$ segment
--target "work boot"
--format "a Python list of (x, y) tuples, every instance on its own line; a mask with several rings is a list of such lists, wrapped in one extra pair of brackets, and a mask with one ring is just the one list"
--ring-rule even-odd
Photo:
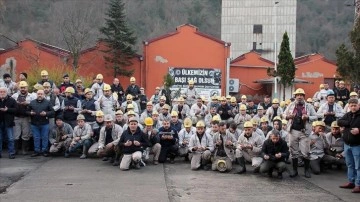
[(245, 158), (243, 157), (239, 157), (241, 158), (236, 158), (236, 160), (240, 166), (239, 171), (238, 169), (237, 174), (242, 174), (246, 172)]
[(308, 159), (304, 159), (304, 169), (305, 169), (304, 173), (306, 178), (311, 178), (310, 167), (310, 160)]
[(35, 157), (40, 156), (40, 153), (38, 152), (34, 152), (31, 156), (31, 157)]
[(111, 165), (115, 166), (119, 166), (120, 164), (120, 154), (116, 153), (114, 163)]
[(356, 188), (352, 189), (352, 193), (360, 193), (360, 186), (356, 186), (354, 187)]
[(18, 152), (19, 140), (14, 140), (14, 146), (15, 154), (18, 154)]
[(298, 158), (294, 158), (293, 160), (292, 158), (293, 173), (291, 174), (290, 175), (291, 178), (298, 176)]
[(27, 155), (28, 153), (29, 141), (27, 140), (23, 140), (22, 143), (22, 155)]
[(351, 189), (355, 188), (355, 184), (353, 183), (351, 183), (349, 182), (345, 184), (338, 187), (345, 189)]
[(83, 145), (83, 152), (81, 156), (80, 155), (80, 159), (86, 159), (87, 157), (87, 149), (85, 145)]
[(278, 174), (277, 178), (279, 179), (283, 179), (282, 173), (280, 172), (278, 172)]

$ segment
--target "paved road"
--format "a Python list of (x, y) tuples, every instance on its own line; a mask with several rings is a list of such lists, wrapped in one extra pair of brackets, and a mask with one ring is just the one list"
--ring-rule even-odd
[(176, 164), (150, 165), (138, 170), (122, 171), (106, 162), (96, 159), (81, 160), (75, 157), (67, 159), (61, 157), (47, 158), (43, 157), (31, 158), (27, 156), (11, 160), (4, 158), (0, 159), (0, 187), (3, 192), (0, 196), (0, 202), (15, 201), (116, 201), (154, 201), (158, 202), (167, 201), (328, 201), (357, 201), (359, 195), (350, 193), (350, 190), (339, 189), (338, 185), (346, 181), (345, 171), (330, 170), (325, 174), (306, 179), (301, 177), (290, 179), (285, 175), (283, 180), (272, 179), (249, 172), (241, 176), (231, 173), (224, 174), (211, 171), (190, 171), (190, 165), (178, 160)]

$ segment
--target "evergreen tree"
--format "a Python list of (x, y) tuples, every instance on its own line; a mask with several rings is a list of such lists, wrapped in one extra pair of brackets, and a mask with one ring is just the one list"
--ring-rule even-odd
[(114, 78), (118, 75), (128, 76), (128, 77), (132, 75), (134, 71), (127, 68), (132, 64), (131, 60), (135, 55), (134, 46), (136, 42), (136, 38), (133, 31), (129, 27), (127, 24), (125, 12), (125, 6), (122, 0), (111, 0), (109, 3), (109, 7), (106, 14), (105, 25), (99, 29), (104, 37), (99, 39), (105, 42), (107, 49), (103, 52), (108, 53), (104, 57), (114, 71)]
[(280, 79), (280, 83), (283, 87), (283, 98), (285, 101), (285, 88), (292, 85), (295, 75), (295, 70), (296, 72), (294, 61), (290, 50), (289, 43), (289, 38), (287, 32), (285, 32), (283, 36), (283, 39), (281, 44), (280, 51), (278, 57), (278, 63), (276, 75), (281, 78)]
[(360, 63), (360, 20), (357, 20), (352, 31), (350, 31), (349, 35), (353, 50), (349, 50), (344, 44), (340, 45), (338, 49), (336, 50), (337, 64), (337, 73), (345, 80), (349, 81), (353, 83), (358, 84), (360, 83), (360, 67), (359, 69)]

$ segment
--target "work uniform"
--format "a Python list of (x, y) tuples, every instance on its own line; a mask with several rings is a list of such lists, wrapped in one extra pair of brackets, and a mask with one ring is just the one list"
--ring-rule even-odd
[[(201, 165), (205, 165), (209, 163), (211, 158), (211, 155), (214, 149), (212, 136), (205, 132), (202, 134), (196, 133), (191, 136), (189, 144), (189, 150), (191, 153), (191, 169), (194, 170), (198, 169)], [(194, 149), (194, 147), (202, 147), (206, 149), (203, 151), (199, 151)]]

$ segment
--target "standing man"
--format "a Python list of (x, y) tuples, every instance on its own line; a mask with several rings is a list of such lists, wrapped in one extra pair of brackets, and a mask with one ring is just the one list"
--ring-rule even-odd
[[(140, 88), (139, 86), (135, 84), (136, 80), (135, 77), (131, 77), (130, 80), (130, 84), (127, 88), (125, 92), (125, 94), (126, 96), (130, 94), (132, 97), (134, 99), (132, 100), (136, 102), (139, 107), (140, 107), (139, 97), (141, 93)], [(139, 109), (140, 111), (140, 108)]]
[(95, 105), (98, 105), (99, 109), (99, 110), (103, 111), (105, 115), (109, 114), (115, 117), (115, 113), (119, 108), (120, 110), (120, 105), (117, 98), (113, 95), (111, 91), (111, 87), (109, 84), (105, 84), (103, 90), (103, 95), (99, 96), (96, 102), (95, 101)]
[(16, 87), (16, 82), (12, 81), (11, 75), (7, 73), (6, 72), (3, 76), (4, 82), (4, 87), (8, 88), (7, 89), (7, 93), (9, 96), (13, 95), (16, 91), (17, 90)]
[[(45, 97), (45, 99), (49, 100), (52, 105), (55, 112), (55, 117), (57, 113), (61, 113), (60, 112), (61, 105), (60, 100), (54, 93), (56, 91), (52, 92), (51, 86), (49, 82), (45, 82), (43, 85)], [(49, 121), (49, 126), (50, 130), (51, 130), (55, 123), (55, 119), (54, 118), (50, 118)], [(59, 89), (56, 90), (59, 91)], [(63, 98), (62, 95), (61, 97)]]
[(295, 97), (295, 102), (290, 103), (286, 110), (284, 111), (283, 116), (288, 121), (288, 125), (287, 131), (290, 131), (289, 138), (290, 152), (292, 160), (293, 166), (293, 177), (298, 176), (298, 158), (303, 156), (305, 167), (305, 178), (311, 178), (310, 167), (310, 140), (309, 136), (312, 130), (311, 122), (317, 120), (317, 115), (312, 105), (305, 102), (304, 100), (305, 96), (305, 91), (301, 88), (299, 88), (293, 93)]
[(119, 102), (121, 103), (124, 99), (124, 90), (121, 84), (120, 83), (118, 78), (114, 78), (113, 83), (111, 86), (111, 91), (116, 94), (117, 94)]
[(96, 79), (95, 77), (96, 81), (91, 87), (91, 91), (92, 91), (94, 95), (94, 99), (96, 100), (101, 96), (103, 95), (103, 89), (105, 84), (103, 80), (103, 75), (101, 74), (97, 74)]
[(55, 114), (54, 110), (50, 102), (51, 101), (46, 100), (44, 90), (38, 90), (36, 99), (31, 101), (28, 108), (27, 114), (31, 116), (31, 124), (30, 128), (34, 138), (34, 154), (30, 155), (33, 157), (39, 156), (42, 152), (45, 157), (49, 156), (48, 155), (49, 130), (49, 118), (53, 118)]
[(272, 102), (271, 104), (270, 99), (271, 99), (269, 95), (265, 95), (264, 100), (265, 101), (259, 104), (263, 107), (264, 111), (264, 114), (266, 112), (268, 108), (272, 106)]
[(151, 96), (150, 101), (155, 105), (159, 103), (159, 100), (161, 96), (160, 95), (160, 87), (156, 87), (154, 95)]
[(46, 70), (42, 70), (41, 73), (41, 80), (37, 83), (41, 85), (43, 85), (45, 82), (49, 82), (52, 89), (55, 89), (56, 87), (55, 83), (51, 80), (49, 80), (49, 75), (47, 71)]
[(185, 91), (186, 104), (190, 107), (196, 103), (196, 99), (199, 95), (196, 90), (194, 86), (194, 82), (193, 80), (189, 80), (188, 83), (188, 87)]
[(29, 104), (32, 99), (33, 101), (33, 99), (30, 93), (28, 93), (28, 85), (26, 81), (21, 81), (19, 84), (19, 91), (11, 96), (16, 100), (17, 104), (17, 108), (15, 116), (15, 124), (13, 129), (14, 134), (15, 146), (15, 153), (18, 148), (17, 145), (20, 140), (20, 136), (21, 137), (22, 153), (23, 155), (27, 154), (27, 150), (29, 146), (29, 141), (31, 136), (30, 131), (30, 117), (26, 115), (26, 111)]
[(11, 97), (7, 94), (9, 90), (5, 87), (0, 87), (0, 157), (1, 159), (2, 145), (3, 142), (1, 137), (6, 136), (8, 141), (8, 147), (9, 159), (14, 159), (15, 157), (14, 138), (13, 129), (14, 124), (15, 126), (14, 120), (14, 116), (16, 111), (17, 105), (16, 101)]
[(148, 100), (146, 94), (145, 96), (144, 88), (142, 87), (140, 88), (141, 94), (139, 96), (139, 101), (140, 105), (138, 106), (139, 108), (139, 114), (140, 114), (146, 109), (147, 101)]
[(358, 99), (350, 99), (348, 103), (349, 103), (350, 112), (346, 113), (343, 117), (338, 120), (338, 124), (341, 128), (343, 134), (344, 146), (344, 154), (348, 170), (347, 171), (348, 181), (349, 182), (339, 187), (341, 188), (352, 189), (352, 193), (360, 193), (360, 136), (359, 132), (360, 128), (360, 118), (359, 103)]
[(341, 118), (344, 114), (342, 107), (337, 103), (335, 103), (335, 94), (332, 90), (328, 90), (328, 92), (325, 103), (321, 105), (317, 112), (319, 118), (322, 118), (326, 125), (328, 130), (327, 131), (331, 130), (330, 129), (331, 123), (335, 121), (339, 118)]
[(75, 89), (75, 86), (74, 85), (70, 80), (69, 76), (66, 72), (63, 76), (63, 81), (60, 85), (59, 87), (60, 91), (60, 93), (64, 94), (66, 89), (69, 87), (71, 87)]
[(344, 104), (345, 106), (348, 101), (350, 96), (350, 91), (345, 87), (345, 83), (344, 81), (340, 81), (339, 84), (338, 90), (336, 92), (335, 97), (336, 101), (342, 101)]

